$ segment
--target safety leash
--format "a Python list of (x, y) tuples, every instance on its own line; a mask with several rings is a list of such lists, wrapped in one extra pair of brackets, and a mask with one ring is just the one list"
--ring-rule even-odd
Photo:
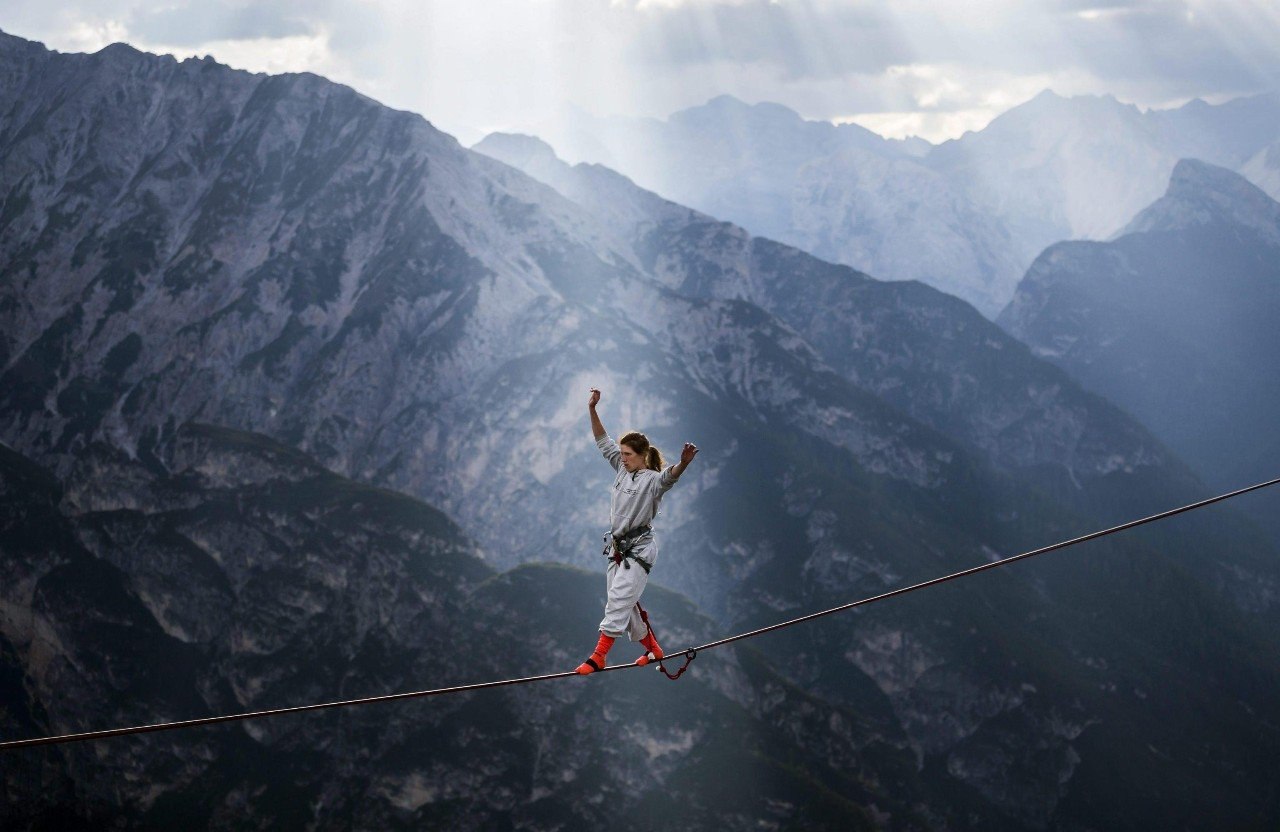
[[(665, 658), (656, 658), (652, 661), (657, 663), (658, 669), (670, 680), (676, 680), (686, 671), (691, 663), (696, 657), (697, 649), (691, 649), (681, 654), (676, 654), (685, 656), (685, 663), (673, 674), (668, 671), (663, 663)], [(647, 611), (637, 601), (636, 606), (647, 629), (649, 638), (655, 643), (659, 643), (650, 622)]]

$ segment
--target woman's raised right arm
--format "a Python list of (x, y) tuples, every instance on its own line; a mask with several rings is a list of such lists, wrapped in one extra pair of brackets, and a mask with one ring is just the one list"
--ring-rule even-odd
[(596, 410), (596, 404), (600, 401), (601, 394), (599, 390), (591, 387), (591, 393), (588, 404), (593, 434), (598, 448), (615, 471), (619, 470), (621, 456), (620, 449), (614, 441), (608, 437)]
[(601, 397), (601, 391), (596, 388), (590, 388), (590, 396), (588, 404), (592, 429), (594, 438), (598, 440), (607, 433), (596, 411), (596, 406)]

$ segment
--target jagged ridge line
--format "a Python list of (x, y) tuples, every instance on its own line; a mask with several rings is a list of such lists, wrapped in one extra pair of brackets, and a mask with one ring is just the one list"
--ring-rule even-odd
[[(154, 732), (260, 718), (284, 714), (441, 695), (579, 676), (574, 670), (557, 673), (377, 696), (146, 725), (17, 740), (0, 743), (0, 750), (105, 739), (117, 736)], [(832, 608), (665, 655), (663, 661), (695, 655), (700, 652), (836, 613), (877, 602), (1105, 536), (1196, 509), (1280, 483), (1280, 477), (1197, 502), (1040, 548)], [(608, 665), (598, 673), (638, 667), (634, 664)]]

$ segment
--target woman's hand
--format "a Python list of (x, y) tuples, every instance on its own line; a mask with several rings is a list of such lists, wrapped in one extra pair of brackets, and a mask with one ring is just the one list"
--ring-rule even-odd
[(601, 398), (601, 391), (597, 388), (590, 388), (590, 395), (588, 405), (590, 409), (594, 410)]
[(691, 443), (686, 442), (683, 447), (680, 458), (680, 463), (682, 470), (691, 462), (699, 451), (697, 447)]

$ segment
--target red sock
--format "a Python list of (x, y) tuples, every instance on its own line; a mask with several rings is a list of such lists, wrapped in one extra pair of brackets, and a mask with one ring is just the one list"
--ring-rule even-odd
[(663, 658), (664, 654), (652, 632), (651, 632), (639, 642), (645, 647), (646, 653), (636, 661), (636, 665), (643, 666), (651, 661)]
[(615, 639), (601, 632), (596, 648), (590, 657), (576, 669), (576, 673), (584, 675), (603, 669), (606, 665), (605, 657), (614, 643)]

